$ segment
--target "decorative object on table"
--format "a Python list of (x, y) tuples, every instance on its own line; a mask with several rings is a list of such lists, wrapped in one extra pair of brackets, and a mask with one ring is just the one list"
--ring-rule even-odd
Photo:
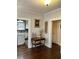
[(41, 21), (39, 19), (35, 19), (35, 27), (39, 27), (40, 26), (39, 22)]
[(42, 37), (43, 31), (44, 30), (40, 29), (40, 37)]

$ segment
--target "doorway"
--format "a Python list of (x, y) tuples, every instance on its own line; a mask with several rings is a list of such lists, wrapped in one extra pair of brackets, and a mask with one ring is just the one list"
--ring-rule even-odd
[(52, 43), (57, 43), (55, 44), (61, 45), (61, 20), (55, 20), (57, 21), (52, 21)]

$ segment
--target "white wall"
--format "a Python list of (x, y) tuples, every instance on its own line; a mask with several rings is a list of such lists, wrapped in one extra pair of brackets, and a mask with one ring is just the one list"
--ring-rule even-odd
[[(34, 25), (35, 21), (34, 23), (35, 19), (39, 19), (40, 21), (40, 28), (43, 28), (42, 24), (43, 22), (43, 15), (39, 13), (35, 12), (30, 9), (27, 9), (22, 6), (21, 7), (18, 3), (17, 12), (17, 18), (20, 19), (30, 19), (32, 24), (32, 30), (36, 31), (37, 32), (39, 28), (38, 29), (34, 27), (35, 23)], [(26, 7), (27, 7), (27, 6), (26, 5)]]
[[(39, 30), (44, 28), (43, 23), (43, 18), (42, 14), (37, 13), (29, 9), (25, 9), (25, 8), (19, 5), (18, 4), (17, 11), (17, 19), (29, 20), (30, 24), (29, 25), (29, 30), (30, 28), (29, 33), (29, 38), (28, 43), (29, 41), (28, 46), (28, 48), (31, 48), (31, 38), (32, 36), (31, 35), (33, 34), (31, 33), (35, 31), (37, 34)], [(35, 28), (34, 24), (35, 26), (35, 19), (39, 19), (40, 21), (40, 27), (39, 28)]]
[[(49, 27), (53, 24), (50, 23), (54, 20), (61, 20), (61, 8), (59, 8), (57, 9), (44, 14), (44, 21), (48, 21), (48, 25), (49, 23), (48, 28), (49, 26), (48, 31), (48, 32), (49, 33), (45, 34), (46, 42), (46, 47), (47, 45), (50, 49), (51, 47), (52, 42), (51, 44), (52, 41), (52, 38), (49, 37), (52, 37), (50, 32), (52, 31), (49, 29), (52, 29), (52, 27)], [(51, 41), (51, 42), (50, 43), (50, 41)]]
[(59, 9), (56, 9), (44, 14), (44, 20), (46, 21), (47, 19), (47, 21), (51, 19), (54, 20), (62, 19), (61, 18), (61, 8), (57, 8)]
[(58, 42), (57, 45), (58, 43), (61, 47), (61, 27), (60, 29), (61, 22), (58, 23), (59, 27), (58, 25), (59, 29), (58, 27)]
[[(29, 33), (30, 33), (31, 35), (34, 30), (37, 34), (39, 30), (39, 29), (43, 29), (43, 34), (45, 32), (44, 29), (44, 21), (48, 21), (52, 19), (52, 20), (56, 20), (61, 18), (60, 13), (61, 13), (61, 9), (60, 8), (53, 11), (47, 12), (49, 13), (42, 14), (35, 12), (32, 10), (28, 8), (24, 8), (24, 7), (18, 4), (17, 9), (17, 18), (20, 19), (29, 19), (31, 23), (30, 27), (31, 25), (30, 29), (31, 27), (31, 29)], [(48, 29), (49, 34), (48, 32), (47, 34), (45, 34), (46, 39), (48, 39), (47, 43), (46, 41), (46, 46), (51, 47), (50, 45), (51, 45), (50, 41), (51, 41), (49, 36), (51, 35), (49, 33), (50, 33), (50, 29)], [(35, 19), (40, 19), (40, 28), (36, 28), (34, 27), (34, 23)], [(31, 48), (31, 43), (29, 43), (29, 47)], [(50, 27), (50, 24), (49, 25)], [(30, 42), (30, 41), (29, 40), (29, 42)]]

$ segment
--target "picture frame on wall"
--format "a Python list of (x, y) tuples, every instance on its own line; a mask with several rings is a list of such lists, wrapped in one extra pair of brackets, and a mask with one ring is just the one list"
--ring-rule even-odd
[(35, 27), (39, 27), (40, 26), (39, 22), (40, 24), (40, 20), (39, 19), (35, 19)]

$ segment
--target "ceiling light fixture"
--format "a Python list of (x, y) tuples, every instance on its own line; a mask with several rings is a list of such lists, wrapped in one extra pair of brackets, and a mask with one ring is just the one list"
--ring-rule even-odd
[(50, 4), (51, 0), (44, 0), (44, 4), (47, 6)]

